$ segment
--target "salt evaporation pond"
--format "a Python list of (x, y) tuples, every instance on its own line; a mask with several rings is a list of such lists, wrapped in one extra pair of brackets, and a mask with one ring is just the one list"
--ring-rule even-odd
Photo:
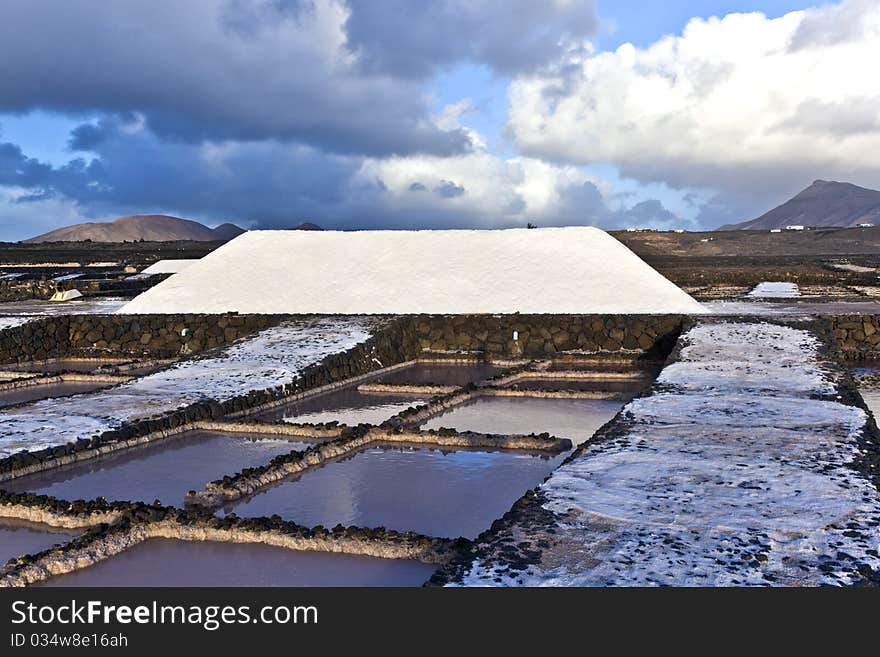
[(363, 423), (380, 424), (409, 407), (422, 405), (427, 402), (427, 398), (404, 394), (379, 394), (359, 392), (355, 386), (350, 386), (278, 407), (257, 416), (260, 420), (276, 422), (280, 421), (294, 423), (323, 423), (337, 421), (342, 424), (353, 426)]
[(874, 416), (875, 420), (880, 424), (880, 363), (873, 361), (860, 363), (858, 367), (853, 368), (852, 373), (857, 383), (859, 391), (868, 408)]
[(581, 392), (608, 393), (620, 396), (622, 398), (635, 396), (648, 382), (644, 380), (595, 380), (583, 379), (579, 380), (573, 379), (564, 380), (556, 379), (524, 379), (505, 386), (512, 389), (520, 390), (571, 391)]
[[(869, 579), (878, 569), (877, 534), (880, 512), (877, 488), (862, 466), (864, 451), (859, 442), (867, 417), (861, 409), (840, 401), (839, 373), (833, 363), (823, 359), (822, 342), (813, 330), (763, 322), (701, 321), (682, 336), (678, 360), (665, 368), (658, 379), (663, 388), (630, 403), (614, 437), (588, 446), (578, 457), (559, 467), (540, 487), (541, 506), (550, 524), (520, 520), (490, 548), (483, 546), (461, 582), (469, 586), (497, 582), (530, 586), (651, 585), (848, 585)], [(506, 579), (505, 538), (541, 553), (526, 569)]]
[(597, 429), (614, 417), (623, 406), (623, 401), (567, 399), (548, 399), (513, 397), (482, 397), (451, 409), (432, 418), (422, 425), (423, 429), (438, 429), (442, 427), (486, 433), (509, 434), (524, 434), (548, 432), (558, 438), (568, 438), (576, 445), (590, 439)]
[(419, 364), (396, 370), (375, 379), (380, 383), (399, 384), (412, 384), (419, 385), (432, 384), (462, 386), (498, 375), (503, 372), (504, 368), (483, 363), (466, 365), (456, 364), (430, 363), (432, 364)]
[(10, 559), (40, 552), (57, 544), (69, 541), (75, 535), (71, 531), (55, 529), (47, 525), (20, 520), (0, 517), (0, 567), (6, 564)]
[(105, 361), (103, 360), (79, 359), (55, 359), (53, 360), (14, 364), (3, 366), (3, 369), (13, 371), (41, 373), (63, 372), (67, 371), (74, 372), (89, 373), (103, 366), (106, 367), (121, 363), (126, 361), (119, 359)]
[(171, 411), (207, 399), (225, 400), (258, 389), (263, 389), (290, 382), (307, 366), (319, 362), (325, 357), (351, 348), (369, 338), (374, 321), (367, 318), (288, 321), (238, 341), (219, 354), (183, 361), (168, 368), (100, 392), (63, 399), (46, 400), (8, 410), (0, 418), (0, 458), (24, 449), (32, 451), (92, 436), (117, 427), (125, 422)]
[(220, 542), (188, 542), (169, 539), (150, 539), (117, 555), (86, 568), (46, 580), (39, 585), (53, 587), (205, 587), (354, 586), (358, 587), (381, 586), (421, 586), (431, 575), (437, 567), (410, 560), (398, 560), (329, 553), (297, 551), (259, 544), (240, 544)]
[(112, 384), (90, 381), (68, 381), (58, 383), (23, 386), (15, 389), (0, 391), (0, 408), (13, 405), (57, 398), (92, 392), (100, 389), (108, 387)]
[(749, 292), (747, 296), (758, 298), (792, 298), (800, 296), (799, 286), (795, 283), (783, 282), (762, 282)]
[(552, 456), (509, 452), (469, 450), (448, 451), (430, 448), (402, 448), (383, 445), (365, 448), (351, 457), (331, 462), (284, 481), (224, 509), (221, 513), (233, 512), (242, 517), (270, 516), (275, 514), (303, 525), (383, 527), (400, 531), (410, 530), (431, 536), (473, 538), (486, 529), (528, 490), (539, 484), (561, 462), (563, 455)]
[(181, 506), (187, 491), (202, 489), (206, 483), (245, 468), (264, 464), (277, 455), (303, 449), (316, 443), (286, 440), (283, 436), (214, 433), (193, 431), (149, 445), (128, 450), (3, 483), (2, 487), (14, 492), (32, 492), (69, 500), (103, 498), (108, 500), (152, 502), (157, 499), (164, 505)]

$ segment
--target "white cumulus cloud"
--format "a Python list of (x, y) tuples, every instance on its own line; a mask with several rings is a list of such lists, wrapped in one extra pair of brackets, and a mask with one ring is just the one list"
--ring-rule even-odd
[(553, 71), (516, 78), (509, 89), (509, 129), (520, 149), (528, 156), (575, 164), (606, 162), (618, 165), (624, 174), (642, 181), (662, 181), (676, 187), (701, 187), (755, 195), (794, 192), (816, 178), (837, 178), (868, 185), (880, 183), (880, 78), (876, 68), (880, 58), (880, 4), (874, 0), (845, 0), (840, 4), (794, 12), (772, 20), (761, 13), (733, 14), (720, 18), (692, 19), (680, 35), (664, 37), (645, 49), (626, 44), (615, 50), (560, 63)]

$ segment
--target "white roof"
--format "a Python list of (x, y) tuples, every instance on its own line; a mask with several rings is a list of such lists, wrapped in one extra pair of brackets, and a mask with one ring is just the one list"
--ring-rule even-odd
[(119, 311), (125, 313), (300, 313), (339, 314), (592, 313), (699, 313), (705, 310), (685, 292), (656, 272), (616, 239), (594, 227), (570, 227), (534, 229), (413, 231), (248, 231), (131, 301)]
[(173, 274), (178, 273), (190, 267), (193, 263), (197, 262), (197, 259), (169, 259), (157, 261), (145, 269), (140, 273), (149, 274), (162, 274), (166, 273)]

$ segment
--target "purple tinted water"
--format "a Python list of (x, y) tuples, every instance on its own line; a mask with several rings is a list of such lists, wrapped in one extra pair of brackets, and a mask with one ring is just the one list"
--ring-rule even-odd
[(0, 407), (52, 398), (61, 397), (90, 392), (109, 387), (113, 384), (94, 382), (61, 382), (63, 383), (46, 384), (27, 386), (5, 391), (0, 391)]
[(58, 587), (75, 586), (94, 587), (153, 586), (198, 587), (229, 586), (233, 587), (314, 586), (420, 586), (431, 576), (436, 567), (409, 560), (396, 560), (328, 553), (295, 551), (266, 545), (204, 542), (193, 543), (166, 539), (151, 539), (124, 552), (87, 568), (47, 580), (40, 585)]
[(445, 537), (475, 537), (509, 509), (513, 503), (527, 491), (540, 483), (563, 460), (563, 455), (552, 457), (520, 453), (461, 450), (452, 452), (429, 448), (403, 448), (383, 445), (366, 448), (351, 457), (331, 462), (280, 483), (223, 510), (221, 514), (234, 511), (239, 516), (269, 516), (276, 514), (306, 526), (322, 525), (330, 527), (340, 524), (416, 531), (422, 534)]
[(644, 380), (636, 380), (632, 381), (618, 380), (537, 379), (525, 379), (506, 386), (512, 389), (524, 390), (573, 391), (598, 392), (605, 392), (621, 394), (628, 393), (635, 395), (649, 383)]
[(419, 406), (425, 403), (426, 399), (409, 395), (360, 393), (355, 387), (347, 387), (273, 409), (256, 417), (266, 421), (284, 421), (296, 423), (318, 423), (335, 421), (352, 426), (362, 423), (379, 424), (400, 412), (412, 406)]
[(291, 441), (282, 436), (208, 433), (193, 431), (152, 444), (3, 483), (3, 487), (14, 492), (33, 492), (70, 500), (103, 497), (109, 500), (152, 501), (157, 499), (166, 505), (182, 505), (184, 496), (188, 491), (201, 489), (208, 482), (249, 467), (265, 464), (276, 455), (306, 448), (316, 442)]
[(0, 567), (6, 564), (8, 560), (28, 554), (35, 554), (55, 545), (69, 541), (75, 534), (74, 532), (55, 529), (46, 525), (7, 518), (0, 518)]
[(384, 383), (407, 384), (430, 384), (462, 386), (472, 382), (476, 382), (500, 374), (504, 368), (486, 364), (459, 365), (447, 364), (417, 364), (412, 366), (396, 370), (377, 378), (378, 382)]
[(565, 399), (539, 399), (516, 397), (483, 397), (456, 407), (427, 421), (421, 428), (436, 429), (444, 427), (488, 433), (511, 434), (525, 434), (547, 432), (558, 437), (571, 439), (574, 444), (579, 444), (591, 438), (595, 431), (614, 416), (625, 404), (620, 401)]

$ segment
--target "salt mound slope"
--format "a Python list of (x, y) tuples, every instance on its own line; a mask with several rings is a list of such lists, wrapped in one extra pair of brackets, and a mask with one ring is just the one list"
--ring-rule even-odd
[(169, 259), (158, 261), (146, 268), (140, 273), (149, 274), (176, 274), (188, 268), (197, 261), (195, 259)]
[(620, 242), (599, 229), (584, 227), (535, 229), (418, 231), (248, 231), (122, 307), (121, 313), (324, 313), (328, 314), (509, 313), (699, 313), (705, 311), (696, 301), (646, 264)]

